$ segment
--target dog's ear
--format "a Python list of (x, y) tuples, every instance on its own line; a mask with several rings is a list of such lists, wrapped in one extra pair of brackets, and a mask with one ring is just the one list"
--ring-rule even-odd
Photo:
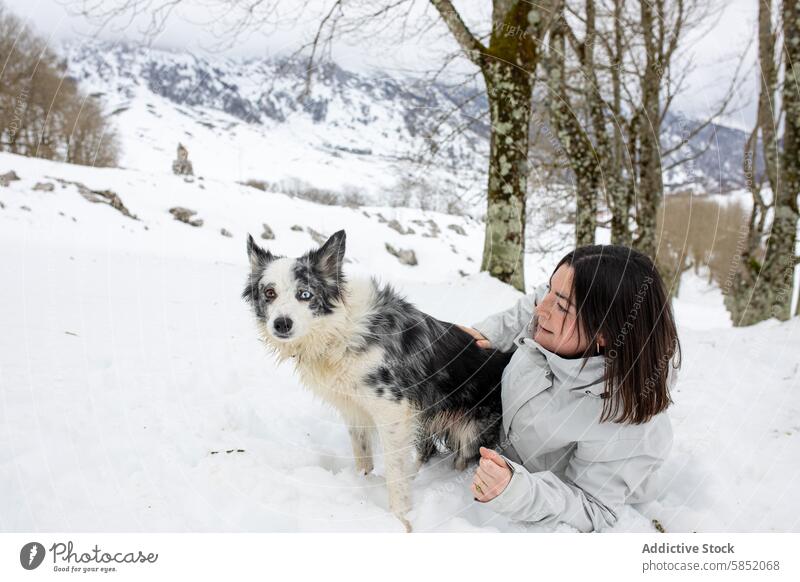
[(270, 252), (263, 249), (258, 245), (250, 234), (248, 234), (247, 246), (247, 250), (252, 272), (262, 268), (274, 259), (274, 257)]
[(338, 276), (341, 272), (345, 251), (346, 234), (344, 230), (340, 230), (332, 235), (318, 250), (311, 253), (311, 258), (315, 262), (322, 272), (329, 276)]

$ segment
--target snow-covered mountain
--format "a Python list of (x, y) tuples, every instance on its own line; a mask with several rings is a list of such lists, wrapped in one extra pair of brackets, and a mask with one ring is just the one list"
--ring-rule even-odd
[[(178, 141), (187, 145), (197, 173), (208, 177), (260, 180), (284, 190), (312, 188), (361, 194), (376, 202), (390, 200), (397, 204), (449, 210), (482, 209), (489, 130), (485, 94), (479, 89), (384, 75), (354, 74), (332, 63), (323, 63), (314, 71), (310, 94), (303, 96), (306, 73), (304, 60), (215, 58), (152, 49), (129, 44), (75, 43), (63, 47), (69, 73), (94, 94), (104, 98), (122, 135), (124, 167), (169, 171)], [(666, 183), (675, 189), (717, 191), (741, 185), (744, 132), (714, 124), (688, 140), (687, 147), (665, 161), (665, 168), (678, 157), (698, 158), (685, 165), (665, 171)], [(666, 118), (662, 142), (666, 150), (688, 138), (698, 122), (671, 114)], [(429, 154), (433, 142), (437, 154)]]
[[(283, 190), (311, 186), (340, 192), (349, 189), (380, 201), (383, 193), (405, 190), (415, 206), (432, 207), (435, 194), (446, 191), (466, 201), (479, 198), (485, 185), (483, 157), (487, 148), (479, 101), (469, 99), (468, 90), (389, 77), (355, 75), (332, 64), (323, 64), (314, 74), (311, 93), (302, 99), (306, 71), (300, 61), (282, 60), (209, 58), (122, 44), (79, 43), (64, 46), (69, 73), (94, 95), (103, 97), (122, 135), (124, 167), (169, 170), (178, 141), (187, 146), (197, 174), (205, 176), (280, 183)], [(432, 164), (419, 164), (419, 155), (428, 150), (431, 137), (442, 138), (453, 133), (457, 137), (441, 141)], [(465, 113), (447, 115), (465, 100)], [(467, 118), (471, 126), (459, 134)]]

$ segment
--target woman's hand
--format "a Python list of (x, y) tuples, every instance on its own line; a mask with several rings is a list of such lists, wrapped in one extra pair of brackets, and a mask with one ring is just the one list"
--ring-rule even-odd
[(457, 325), (460, 329), (464, 331), (473, 337), (478, 347), (486, 349), (491, 347), (490, 341), (486, 338), (477, 330), (473, 328), (464, 326)]
[(484, 447), (480, 447), (481, 458), (479, 462), (479, 466), (476, 472), (471, 485), (471, 490), (475, 498), (482, 502), (487, 502), (499, 495), (504, 491), (511, 479), (512, 473), (510, 468), (503, 458), (495, 451)]

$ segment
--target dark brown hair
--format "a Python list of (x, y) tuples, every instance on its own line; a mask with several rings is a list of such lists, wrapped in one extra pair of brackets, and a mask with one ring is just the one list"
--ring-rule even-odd
[(644, 423), (667, 408), (672, 402), (669, 392), (668, 377), (670, 367), (680, 368), (680, 345), (672, 311), (662, 280), (652, 260), (632, 248), (614, 245), (592, 245), (579, 248), (569, 253), (560, 261), (555, 270), (566, 263), (574, 269), (572, 298), (578, 313), (579, 332), (591, 340), (582, 357), (595, 356), (597, 340), (601, 337), (606, 341), (602, 351), (605, 357), (605, 402), (600, 421), (634, 424)]

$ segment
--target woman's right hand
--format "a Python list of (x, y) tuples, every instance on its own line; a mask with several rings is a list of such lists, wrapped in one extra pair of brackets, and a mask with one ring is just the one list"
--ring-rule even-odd
[(459, 325), (457, 325), (460, 329), (472, 336), (475, 340), (475, 342), (478, 347), (486, 349), (491, 348), (491, 344), (489, 340), (482, 335), (479, 331), (473, 328)]

